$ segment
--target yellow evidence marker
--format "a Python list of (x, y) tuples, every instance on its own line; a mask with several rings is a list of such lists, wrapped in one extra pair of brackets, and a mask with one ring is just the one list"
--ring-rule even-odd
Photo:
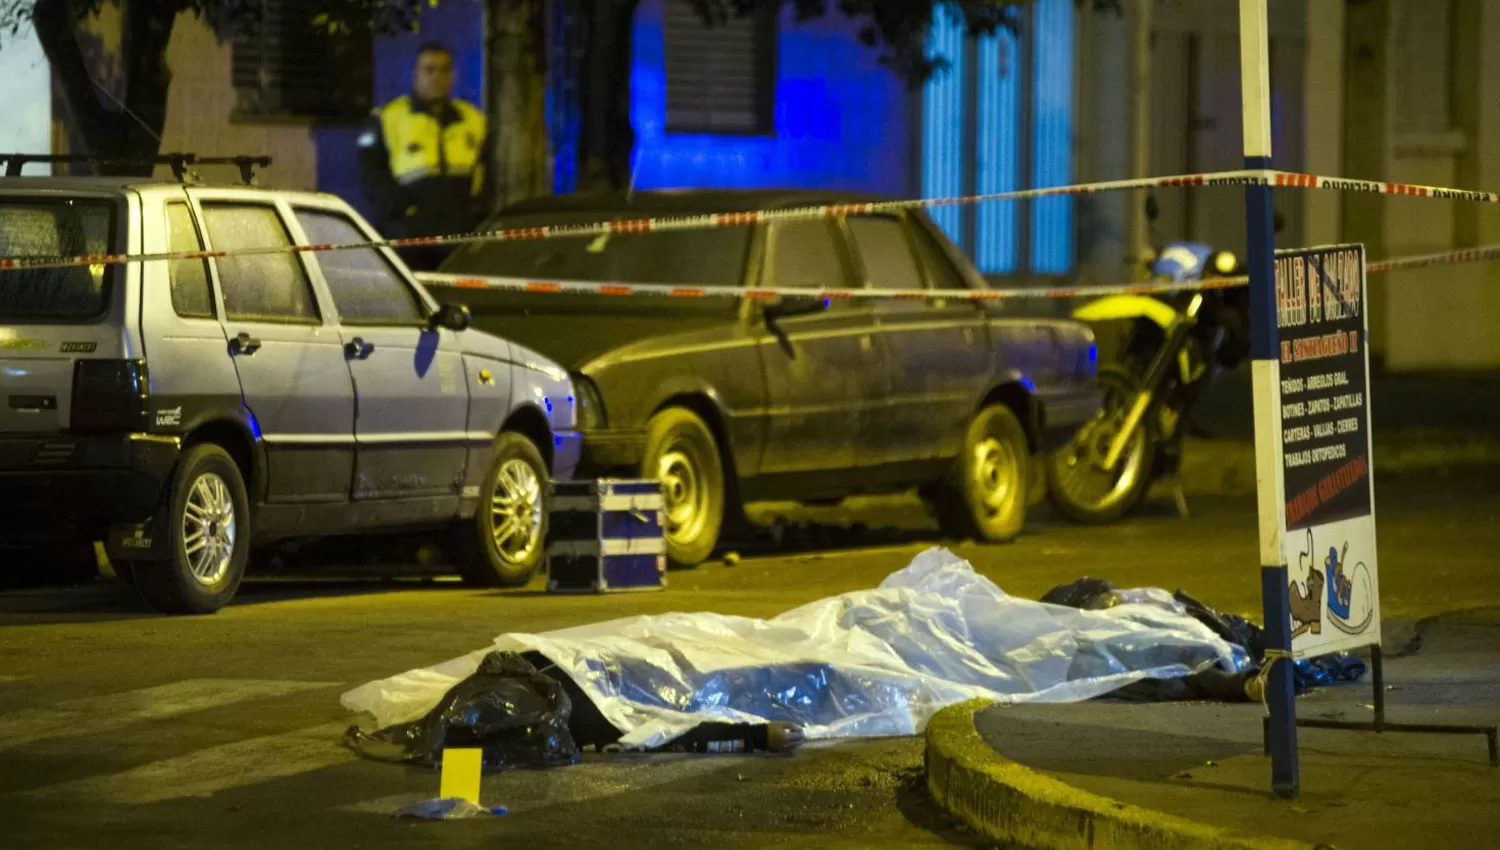
[(476, 805), (480, 805), (480, 790), (482, 767), (482, 750), (478, 748), (453, 748), (444, 750), (441, 766), (439, 798), (444, 799), (457, 798), (466, 800)]

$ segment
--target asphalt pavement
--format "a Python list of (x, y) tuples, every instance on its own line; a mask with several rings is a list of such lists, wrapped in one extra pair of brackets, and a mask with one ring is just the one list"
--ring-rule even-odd
[[(510, 806), (511, 815), (480, 822), (406, 823), (390, 818), (401, 805), (436, 795), (438, 778), (430, 772), (361, 760), (339, 744), (351, 720), (337, 700), (351, 686), (468, 652), (509, 631), (535, 632), (621, 616), (691, 609), (766, 617), (820, 597), (875, 585), (926, 546), (942, 544), (917, 506), (894, 500), (808, 515), (846, 526), (858, 522), (895, 531), (828, 531), (746, 551), (736, 567), (717, 562), (671, 576), (666, 591), (600, 597), (550, 596), (538, 584), (521, 591), (474, 591), (445, 578), (426, 582), (348, 568), (255, 578), (234, 605), (209, 618), (164, 618), (151, 614), (115, 584), (0, 592), (0, 817), (7, 847), (465, 846), (522, 840), (540, 844), (894, 847), (975, 843), (938, 813), (920, 790), (921, 741), (908, 739), (815, 746), (789, 757), (593, 757), (577, 767), (487, 777), (485, 801)], [(1179, 587), (1224, 610), (1259, 616), (1254, 507), (1250, 497), (1195, 498), (1195, 519), (1179, 520), (1159, 501), (1146, 516), (1098, 529), (1051, 523), (1043, 510), (1014, 545), (951, 547), (1011, 593), (1031, 597), (1087, 574), (1125, 585)], [(1500, 582), (1492, 572), (1500, 531), (1492, 522), (1500, 501), (1489, 470), (1445, 479), (1413, 477), (1387, 482), (1380, 492), (1381, 583), (1386, 618), (1415, 619), (1466, 608), (1500, 606)]]

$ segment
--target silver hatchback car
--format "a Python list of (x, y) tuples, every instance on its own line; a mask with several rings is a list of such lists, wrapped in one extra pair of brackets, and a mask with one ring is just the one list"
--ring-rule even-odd
[[(541, 562), (546, 531), (548, 479), (570, 479), (580, 454), (572, 386), (564, 369), (520, 346), (470, 328), (467, 308), (437, 303), (390, 249), (266, 253), (0, 271), (0, 565), (17, 549), (101, 540), (115, 569), (162, 612), (208, 614), (231, 601), (241, 581), (252, 547), (296, 537), (446, 527), (456, 568), (472, 584), (513, 586), (527, 583)], [(208, 251), (356, 243), (380, 238), (343, 200), (321, 194), (140, 179), (0, 177), (0, 258)]]

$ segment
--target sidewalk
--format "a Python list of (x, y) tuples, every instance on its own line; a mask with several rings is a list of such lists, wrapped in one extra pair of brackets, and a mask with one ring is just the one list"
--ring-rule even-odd
[[(1467, 375), (1374, 376), (1370, 392), (1372, 409), (1375, 477), (1412, 474), (1443, 475), (1457, 466), (1500, 466), (1500, 376), (1489, 374)], [(1212, 439), (1189, 439), (1185, 447), (1181, 475), (1187, 493), (1239, 494), (1255, 492), (1254, 421), (1248, 368), (1224, 377), (1203, 401), (1195, 414), (1199, 423), (1213, 435)]]
[[(941, 712), (928, 731), (929, 786), (942, 806), (989, 836), (1031, 847), (1202, 847), (1487, 848), (1500, 844), (1500, 769), (1489, 767), (1484, 737), (1300, 729), (1301, 797), (1289, 802), (1270, 794), (1269, 761), (1262, 752), (1260, 705), (1132, 704), (1098, 701), (1074, 705), (962, 707)], [(1408, 642), (1388, 623), (1386, 644), (1392, 653), (1405, 641), (1412, 649), (1386, 661), (1387, 715), (1391, 721), (1500, 724), (1500, 608), (1449, 614), (1408, 630)], [(1297, 702), (1299, 716), (1368, 720), (1369, 676), (1361, 684), (1318, 690)]]

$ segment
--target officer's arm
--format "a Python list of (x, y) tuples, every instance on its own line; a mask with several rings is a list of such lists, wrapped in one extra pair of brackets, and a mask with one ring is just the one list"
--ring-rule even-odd
[(389, 154), (380, 120), (377, 116), (371, 118), (362, 130), (358, 140), (358, 160), (361, 185), (377, 216), (384, 221), (398, 220), (404, 217), (408, 201), (405, 190), (395, 179), (391, 171)]

